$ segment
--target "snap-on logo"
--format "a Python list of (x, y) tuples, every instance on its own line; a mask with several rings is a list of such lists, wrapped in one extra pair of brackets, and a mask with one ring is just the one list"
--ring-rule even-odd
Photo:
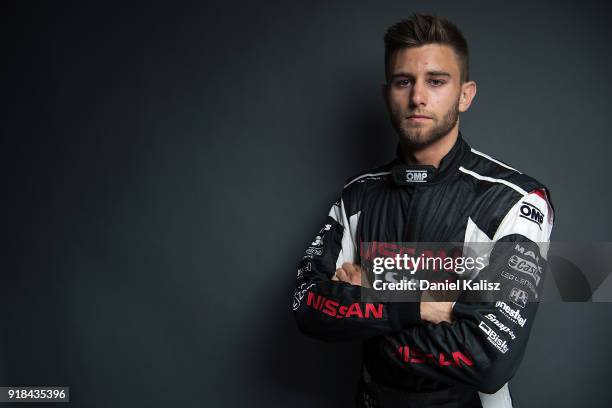
[(411, 182), (417, 182), (422, 183), (427, 182), (427, 177), (428, 175), (426, 170), (406, 170), (406, 175), (405, 173), (406, 181)]
[(538, 225), (541, 230), (541, 225), (544, 219), (543, 213), (535, 206), (529, 203), (523, 202), (520, 208), (520, 217), (524, 218)]

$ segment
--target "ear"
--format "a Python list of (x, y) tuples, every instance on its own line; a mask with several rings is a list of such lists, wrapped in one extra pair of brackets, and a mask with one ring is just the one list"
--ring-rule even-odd
[(466, 81), (461, 87), (460, 97), (459, 102), (459, 112), (464, 112), (468, 110), (476, 94), (477, 90), (477, 84), (473, 81)]

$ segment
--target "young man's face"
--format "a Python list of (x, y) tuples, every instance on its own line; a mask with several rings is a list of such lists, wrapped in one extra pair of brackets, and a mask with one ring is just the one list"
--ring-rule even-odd
[(475, 93), (475, 85), (472, 81), (460, 84), (460, 69), (458, 60), (451, 47), (437, 44), (429, 44), (424, 46), (400, 49), (391, 56), (389, 63), (388, 83), (385, 89), (387, 104), (393, 124), (403, 144), (416, 148), (427, 146), (447, 135), (457, 125), (459, 113), (467, 110)]

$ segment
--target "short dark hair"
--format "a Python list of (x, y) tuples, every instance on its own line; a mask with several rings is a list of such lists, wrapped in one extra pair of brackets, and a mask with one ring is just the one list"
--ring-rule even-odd
[(419, 47), (428, 44), (442, 44), (450, 46), (454, 51), (458, 59), (460, 70), (460, 76), (461, 84), (469, 80), (469, 55), (467, 42), (461, 32), (455, 24), (446, 19), (431, 15), (417, 14), (415, 12), (411, 18), (400, 21), (389, 28), (384, 36), (385, 48), (385, 74), (388, 78), (390, 59), (394, 52), (401, 49), (413, 47)]

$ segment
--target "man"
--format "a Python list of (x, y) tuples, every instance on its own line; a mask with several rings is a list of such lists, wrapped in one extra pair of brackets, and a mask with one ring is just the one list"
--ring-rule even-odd
[[(386, 83), (382, 88), (393, 125), (399, 137), (397, 156), (392, 162), (349, 179), (323, 226), (299, 263), (293, 310), (300, 330), (307, 335), (324, 340), (363, 340), (363, 368), (356, 405), (366, 407), (512, 407), (507, 381), (514, 375), (523, 356), (538, 303), (522, 301), (537, 299), (537, 293), (527, 294), (540, 284), (540, 273), (553, 224), (553, 211), (547, 188), (534, 179), (495, 159), (469, 147), (459, 131), (459, 113), (467, 111), (476, 94), (476, 83), (469, 79), (468, 46), (461, 32), (449, 21), (429, 15), (415, 15), (388, 28), (385, 38)], [(477, 242), (491, 244), (490, 263), (479, 273), (506, 282), (512, 288), (495, 301), (474, 303), (460, 296), (456, 302), (365, 302), (362, 294), (370, 289), (362, 280), (360, 244), (368, 242)], [(517, 270), (513, 275), (508, 273), (509, 267)], [(515, 275), (524, 277), (510, 282)], [(534, 265), (528, 271), (523, 265)]]

